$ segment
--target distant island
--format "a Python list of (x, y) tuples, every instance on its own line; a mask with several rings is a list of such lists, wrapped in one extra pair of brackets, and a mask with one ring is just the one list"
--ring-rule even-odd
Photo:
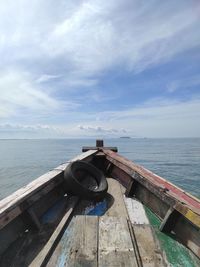
[(127, 136), (121, 136), (123, 137), (119, 137), (122, 138), (127, 139), (131, 139), (131, 137)]

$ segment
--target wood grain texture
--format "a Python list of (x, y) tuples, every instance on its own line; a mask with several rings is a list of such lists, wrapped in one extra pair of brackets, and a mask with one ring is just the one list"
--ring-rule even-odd
[(68, 208), (62, 219), (55, 230), (50, 238), (44, 247), (37, 256), (32, 262), (29, 266), (30, 267), (39, 267), (44, 266), (46, 260), (53, 248), (58, 239), (67, 223), (73, 211), (73, 209), (77, 203), (78, 202), (78, 198), (76, 196), (73, 201), (69, 207)]
[(98, 216), (77, 216), (73, 218), (57, 246), (52, 256), (46, 266), (51, 267), (65, 267), (63, 266), (72, 267), (97, 267), (97, 255), (98, 233)]
[(166, 266), (166, 264), (161, 251), (158, 245), (158, 242), (155, 242), (151, 226), (149, 225), (139, 225), (134, 224), (133, 226), (132, 224), (134, 235), (135, 235), (135, 239), (137, 243), (137, 247), (139, 252), (143, 267), (161, 267)]
[[(157, 175), (125, 158), (111, 151), (103, 150), (107, 160), (112, 164), (111, 171), (111, 175), (120, 181), (127, 188), (130, 183), (130, 179), (137, 181), (139, 186), (137, 185), (133, 195), (152, 210), (160, 219), (164, 219), (170, 207), (172, 207), (178, 211), (181, 216), (178, 216), (177, 222), (172, 225), (173, 226), (171, 230), (175, 233), (177, 239), (186, 246), (200, 259), (200, 244), (199, 240), (200, 230), (200, 200), (192, 196), (183, 190)], [(182, 223), (182, 228), (176, 226)]]
[(130, 198), (128, 198), (124, 196), (124, 200), (126, 205), (130, 220), (132, 224), (149, 224), (149, 221), (147, 217), (144, 209), (142, 204), (138, 201), (134, 199)]
[[(157, 175), (143, 167), (123, 157), (118, 154), (108, 150), (103, 150), (103, 151), (106, 156), (106, 158), (116, 166), (117, 166), (122, 170), (131, 176), (139, 182), (143, 183), (147, 181), (157, 187), (163, 192), (163, 196), (165, 195), (176, 200), (184, 203), (189, 207), (195, 212), (200, 215), (200, 200), (181, 189), (163, 178)], [(134, 174), (138, 174), (135, 177)]]
[(6, 198), (0, 201), (0, 229), (2, 228), (21, 213), (22, 213), (23, 209), (19, 205), (24, 201), (29, 198), (32, 194), (37, 192), (38, 191), (53, 179), (55, 179), (60, 176), (61, 171), (55, 170), (53, 170), (43, 175), (37, 179), (25, 186), (18, 190), (14, 193)]
[(113, 202), (111, 206), (107, 211), (105, 215), (106, 216), (119, 217), (123, 217), (127, 218), (127, 211), (124, 203), (123, 196), (121, 189), (121, 184), (120, 186), (119, 182), (114, 179), (110, 178), (107, 179), (108, 183), (108, 193), (112, 196), (113, 200)]
[(123, 267), (121, 266), (138, 267), (134, 251), (133, 246), (126, 219), (125, 218), (113, 217), (109, 216), (99, 217), (99, 252), (98, 257), (99, 267)]
[[(46, 173), (33, 181), (27, 185), (23, 187), (4, 199), (0, 201), (0, 229), (1, 229), (12, 220), (18, 216), (25, 209), (35, 201), (39, 199), (42, 196), (46, 194), (51, 190), (58, 184), (57, 182), (62, 183), (62, 176), (63, 171), (69, 163), (66, 163), (59, 166), (53, 170)], [(93, 155), (98, 151), (89, 151), (78, 156), (71, 160), (72, 161), (80, 160), (84, 160)], [(26, 205), (22, 205), (26, 202)]]

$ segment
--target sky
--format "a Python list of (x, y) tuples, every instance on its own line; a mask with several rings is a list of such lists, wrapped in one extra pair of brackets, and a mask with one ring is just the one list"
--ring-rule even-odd
[(147, 0), (91, 0), (85, 1), (65, 0), (0, 0), (0, 138), (51, 138), (112, 137), (126, 136), (137, 137), (200, 137), (200, 0), (171, 0), (167, 1)]

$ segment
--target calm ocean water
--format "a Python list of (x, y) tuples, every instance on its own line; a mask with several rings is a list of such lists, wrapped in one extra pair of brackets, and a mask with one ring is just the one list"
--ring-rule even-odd
[[(188, 139), (109, 139), (105, 140), (105, 145), (110, 146), (117, 146), (120, 154), (142, 165), (165, 178), (196, 196), (200, 198), (200, 139)], [(0, 199), (1, 199), (18, 189), (49, 170), (81, 153), (81, 146), (94, 145), (96, 140), (92, 139), (72, 140), (66, 139), (64, 140), (0, 140)]]

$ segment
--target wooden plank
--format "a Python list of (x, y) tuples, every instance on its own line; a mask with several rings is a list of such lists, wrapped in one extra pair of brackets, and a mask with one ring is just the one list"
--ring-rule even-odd
[(119, 181), (120, 181), (121, 184), (127, 188), (129, 186), (133, 179), (131, 176), (122, 169), (119, 167), (114, 165), (112, 161), (111, 160), (111, 164), (109, 170), (110, 177), (113, 177)]
[(200, 216), (191, 210), (190, 209), (186, 212), (185, 217), (196, 226), (199, 228), (200, 228)]
[(18, 202), (18, 204), (32, 193), (35, 191), (33, 190), (39, 190), (40, 187), (44, 185), (44, 184), (57, 176), (62, 172), (58, 170), (53, 170), (46, 173), (33, 181), (27, 185), (23, 187), (4, 199), (0, 201), (0, 214), (1, 214), (10, 207), (16, 205)]
[[(55, 186), (52, 190), (44, 195), (42, 195), (40, 199), (33, 203), (33, 204), (29, 207), (33, 209), (38, 218), (39, 218), (51, 207), (60, 199), (62, 199), (64, 195), (63, 186), (61, 185), (57, 186)], [(22, 204), (26, 204), (26, 200), (25, 202)], [(26, 208), (25, 213), (27, 210)]]
[(167, 212), (170, 207), (164, 200), (147, 188), (142, 185), (138, 185), (135, 194), (135, 198), (137, 199), (152, 210), (160, 219), (163, 219), (165, 216)]
[(142, 225), (144, 224), (148, 225), (149, 223), (149, 221), (147, 217), (144, 209), (142, 204), (138, 201), (134, 199), (128, 198), (124, 196), (124, 200), (126, 205), (129, 217), (132, 224), (138, 224)]
[(199, 214), (196, 214), (193, 210), (189, 209), (188, 208), (188, 207), (184, 205), (179, 205), (181, 204), (177, 203), (174, 208), (179, 212), (184, 215), (184, 217), (194, 224), (196, 226), (199, 228), (200, 228), (200, 218)]
[(5, 226), (0, 232), (0, 256), (10, 245), (11, 244), (18, 238), (18, 236), (23, 234), (27, 227), (21, 217), (20, 215), (19, 217), (15, 218), (11, 223)]
[[(136, 181), (137, 184), (135, 188), (134, 187), (133, 197), (138, 198), (138, 192), (142, 194), (146, 191), (148, 194), (155, 195), (158, 201), (160, 201), (166, 205), (167, 205), (167, 211), (170, 205), (171, 206), (172, 206), (176, 204), (177, 200), (166, 194), (165, 190), (161, 186), (154, 184), (150, 181), (144, 177), (143, 177), (137, 173), (133, 170), (127, 170), (127, 174), (124, 170), (119, 169), (122, 168), (126, 169), (127, 167), (121, 164), (119, 168), (119, 166), (114, 166), (113, 164), (111, 175), (113, 177), (120, 181), (121, 184), (127, 188), (130, 185), (131, 181)], [(142, 202), (144, 200), (139, 198)], [(151, 202), (148, 203), (151, 204)]]
[(119, 182), (114, 179), (110, 178), (107, 179), (108, 183), (108, 193), (111, 197), (111, 206), (107, 211), (104, 216), (125, 217), (126, 219), (127, 217), (127, 213), (123, 198), (123, 196)]
[(38, 230), (42, 229), (41, 228), (41, 224), (39, 219), (32, 208), (28, 208), (30, 209), (27, 209), (27, 213), (29, 217), (32, 222), (32, 223), (37, 229)]
[(99, 218), (99, 252), (98, 259), (99, 267), (122, 267), (120, 266), (138, 267), (133, 247), (132, 242), (127, 223), (127, 220), (124, 218), (120, 218), (108, 216), (104, 216)]
[(37, 191), (52, 179), (56, 179), (59, 175), (61, 171), (55, 170), (57, 171), (51, 171), (43, 175), (39, 178), (32, 182), (28, 185), (18, 190), (14, 193), (1, 201), (0, 202), (0, 229), (6, 225), (9, 222), (16, 217), (22, 212), (22, 208), (18, 206), (22, 203), (22, 202), (33, 194), (33, 192)]
[(61, 184), (63, 181), (63, 177), (62, 173), (55, 179), (51, 180), (48, 184), (43, 187), (38, 191), (37, 191), (34, 193), (24, 201), (20, 204), (20, 206), (22, 209), (26, 209), (28, 207), (32, 205), (39, 200), (55, 190), (55, 188), (57, 188), (62, 185)]
[(51, 267), (62, 267), (66, 266), (71, 267), (79, 267), (77, 266), (86, 267), (97, 267), (97, 261), (98, 227), (98, 216), (75, 216), (72, 220), (66, 230), (61, 239), (52, 256), (46, 266)]
[(157, 241), (154, 235), (154, 232), (147, 217), (142, 203), (135, 199), (128, 198), (124, 196), (124, 200), (126, 205), (130, 221), (129, 225), (129, 229), (131, 234), (136, 256), (137, 258), (138, 266), (143, 267), (157, 267), (166, 266), (165, 261), (160, 248), (158, 240)]
[(142, 264), (143, 267), (160, 267), (167, 266), (161, 251), (158, 245), (158, 241), (156, 244), (153, 234), (151, 226), (149, 225), (134, 224), (133, 226), (132, 224), (133, 230), (133, 234), (134, 232), (136, 243), (137, 241), (137, 246)]
[[(61, 189), (59, 185), (58, 187), (56, 187), (50, 192), (43, 196), (42, 196), (41, 200), (37, 201), (29, 208), (22, 214), (18, 216), (9, 223), (4, 227), (1, 229), (0, 234), (1, 245), (0, 248), (0, 254), (2, 254), (18, 237), (23, 235), (25, 229), (31, 229), (34, 225), (39, 231), (41, 226), (40, 221), (40, 216), (59, 199), (62, 196), (60, 195)], [(42, 226), (41, 233), (43, 229), (43, 227)], [(24, 204), (26, 206), (27, 206), (25, 202)]]
[(60, 236), (69, 219), (71, 214), (72, 214), (74, 208), (78, 201), (78, 199), (76, 196), (73, 201), (69, 207), (68, 208), (65, 214), (60, 222), (52, 235), (44, 247), (34, 260), (32, 262), (29, 266), (30, 267), (43, 267), (50, 253), (54, 247)]
[[(115, 153), (111, 151), (103, 150), (109, 162), (113, 164), (112, 171), (111, 175), (120, 180), (127, 188), (129, 184), (131, 179), (136, 180), (138, 184), (134, 193), (134, 196), (147, 206), (162, 219), (164, 219), (170, 207), (172, 207), (178, 211), (181, 215), (178, 219), (175, 225), (173, 225), (173, 231), (175, 234), (177, 239), (180, 241), (192, 251), (193, 251), (196, 256), (200, 258), (200, 231), (199, 233), (200, 225), (200, 200), (192, 196), (166, 180), (146, 169)], [(127, 179), (128, 175), (131, 178)]]
[(133, 197), (134, 195), (135, 189), (137, 188), (138, 182), (137, 181), (132, 179), (129, 183), (125, 193), (126, 197)]
[(164, 219), (163, 220), (161, 224), (159, 230), (160, 228), (160, 231), (166, 232), (170, 232), (174, 227), (176, 223), (176, 221), (180, 218), (181, 214), (173, 208), (171, 206), (167, 212)]
[(1, 229), (14, 219), (20, 215), (30, 207), (34, 209), (36, 214), (40, 217), (45, 210), (53, 204), (56, 200), (64, 195), (64, 193), (60, 184), (61, 179), (60, 178), (64, 179), (61, 176), (57, 177), (55, 181), (51, 181), (47, 186), (45, 186), (26, 199), (21, 203), (19, 205), (15, 205), (7, 210), (2, 214), (1, 213), (0, 222), (0, 229)]
[[(7, 224), (21, 213), (22, 213), (24, 209), (28, 208), (28, 204), (26, 208), (20, 205), (20, 204), (24, 202), (25, 200), (29, 200), (31, 204), (36, 198), (38, 201), (37, 195), (40, 197), (45, 194), (49, 191), (48, 185), (52, 182), (55, 186), (57, 185), (56, 181), (62, 177), (63, 171), (69, 163), (66, 163), (59, 166), (53, 170), (46, 173), (33, 181), (27, 185), (23, 187), (4, 199), (0, 201), (0, 229), (1, 229)], [(71, 160), (72, 161), (80, 160), (84, 160), (96, 153), (96, 151), (89, 151), (87, 152), (82, 154), (78, 156)], [(62, 180), (63, 179), (59, 180), (61, 182)], [(52, 186), (49, 187), (52, 189)], [(46, 192), (46, 188), (47, 186), (47, 190)], [(42, 194), (41, 190), (43, 190)], [(33, 197), (32, 201), (31, 197)]]
[[(84, 146), (83, 148), (82, 146), (82, 152), (86, 152), (90, 150), (96, 150), (99, 148), (97, 147), (87, 146), (89, 147)], [(103, 147), (103, 149), (108, 150), (115, 151), (113, 152), (118, 152), (118, 148), (116, 147)]]
[[(67, 210), (70, 206), (70, 204), (74, 199), (71, 197), (64, 197), (55, 203), (40, 219), (42, 226), (39, 231), (31, 226), (31, 221), (27, 215), (25, 219), (25, 213), (23, 216), (19, 216), (9, 224), (0, 231), (1, 238), (2, 237), (1, 233), (4, 232), (7, 227), (9, 227), (8, 232), (5, 236), (4, 234), (5, 239), (0, 238), (1, 242), (0, 251), (2, 248), (2, 244), (5, 248), (5, 243), (7, 243), (9, 247), (3, 254), (0, 261), (0, 266), (13, 266), (17, 267), (28, 266), (43, 248), (53, 233)], [(23, 219), (24, 227), (26, 227), (24, 231), (20, 231), (15, 221), (21, 219), (19, 218)], [(17, 238), (18, 239), (12, 242), (13, 238)], [(9, 228), (12, 224), (13, 228)], [(12, 236), (9, 234), (12, 233)]]
[(194, 227), (186, 218), (182, 217), (180, 217), (177, 221), (173, 228), (173, 230), (176, 234), (176, 238), (187, 247), (191, 249), (198, 257), (200, 260), (200, 231), (198, 227)]

